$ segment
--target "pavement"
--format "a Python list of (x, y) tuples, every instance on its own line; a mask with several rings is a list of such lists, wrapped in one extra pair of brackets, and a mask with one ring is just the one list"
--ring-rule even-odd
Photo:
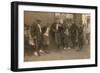
[(38, 61), (44, 61), (57, 60), (67, 60), (80, 59), (89, 59), (90, 57), (90, 47), (89, 46), (85, 46), (79, 51), (76, 50), (79, 48), (66, 49), (60, 48), (62, 49), (54, 49), (50, 50), (49, 48), (49, 53), (48, 54), (46, 53), (41, 53), (41, 56), (35, 56), (34, 53), (33, 51), (30, 55), (29, 52), (25, 52), (24, 56), (24, 60), (25, 62)]

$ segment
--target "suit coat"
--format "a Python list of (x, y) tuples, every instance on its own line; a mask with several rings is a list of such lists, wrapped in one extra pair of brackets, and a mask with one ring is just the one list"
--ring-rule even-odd
[(57, 23), (53, 23), (55, 24), (52, 24), (51, 29), (54, 33), (55, 40), (56, 44), (59, 44), (60, 46), (62, 39), (64, 39), (64, 35), (65, 27), (62, 23), (60, 26), (59, 25), (57, 30), (56, 26), (57, 28)]
[[(33, 23), (35, 24), (31, 25), (31, 34), (35, 44), (39, 47), (42, 45), (43, 35), (42, 37), (42, 32), (43, 31), (41, 31), (40, 30), (40, 29), (38, 25), (39, 24)], [(41, 30), (43, 30), (42, 29), (41, 27)]]
[(78, 26), (76, 24), (72, 24), (70, 28), (71, 39), (74, 41), (77, 40), (78, 36)]

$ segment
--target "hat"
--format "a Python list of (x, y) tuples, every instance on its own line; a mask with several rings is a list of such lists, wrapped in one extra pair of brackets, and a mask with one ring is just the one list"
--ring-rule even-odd
[(41, 20), (40, 19), (36, 19), (36, 22), (41, 22)]

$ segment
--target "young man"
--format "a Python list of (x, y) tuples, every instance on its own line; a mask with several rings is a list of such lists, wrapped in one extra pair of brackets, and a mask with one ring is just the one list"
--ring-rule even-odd
[(24, 44), (25, 52), (29, 52), (31, 54), (33, 50), (34, 46), (34, 43), (32, 39), (31, 40), (30, 30), (30, 26), (25, 24), (24, 27), (25, 25), (24, 30)]
[(31, 34), (34, 41), (36, 50), (35, 55), (36, 55), (40, 56), (40, 52), (43, 52), (42, 47), (42, 39), (43, 41), (42, 37), (42, 33), (41, 20), (37, 19), (35, 23), (32, 24), (31, 29)]
[(78, 31), (78, 47), (79, 47), (78, 51), (81, 50), (82, 50), (83, 46), (83, 25), (81, 24), (79, 24)]
[(48, 48), (49, 46), (50, 41), (49, 38), (50, 40), (49, 36), (49, 32), (50, 28), (48, 26), (44, 26), (42, 29), (43, 42), (43, 46), (45, 53), (49, 53), (49, 50), (48, 52), (49, 48)]
[(65, 46), (64, 49), (71, 49), (71, 34), (70, 33), (71, 29), (70, 31), (71, 22), (70, 22), (67, 20), (65, 20), (64, 23), (66, 26), (65, 33), (64, 31), (65, 37), (64, 42)]
[(55, 41), (57, 46), (57, 48), (61, 48), (61, 45), (64, 49), (64, 30), (65, 32), (64, 28), (65, 28), (63, 24), (63, 20), (60, 20), (57, 18), (55, 23), (52, 25), (52, 29), (54, 33), (55, 37)]
[(73, 50), (75, 48), (76, 48), (78, 41), (78, 28), (77, 24), (75, 24), (73, 23), (70, 28), (70, 32), (71, 36), (70, 34), (72, 45)]

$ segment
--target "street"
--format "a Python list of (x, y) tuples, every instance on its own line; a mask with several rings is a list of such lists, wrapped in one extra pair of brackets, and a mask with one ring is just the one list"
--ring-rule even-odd
[(90, 50), (89, 46), (85, 46), (82, 50), (78, 51), (77, 52), (77, 48), (73, 49), (62, 49), (56, 50), (58, 49), (54, 50), (49, 50), (49, 53), (48, 54), (44, 53), (41, 54), (41, 56), (35, 56), (35, 55), (31, 53), (31, 55), (28, 54), (30, 53), (25, 53), (24, 60), (25, 62), (38, 61), (46, 61), (50, 60), (48, 61), (53, 60), (67, 60), (80, 59), (86, 59), (90, 58)]

